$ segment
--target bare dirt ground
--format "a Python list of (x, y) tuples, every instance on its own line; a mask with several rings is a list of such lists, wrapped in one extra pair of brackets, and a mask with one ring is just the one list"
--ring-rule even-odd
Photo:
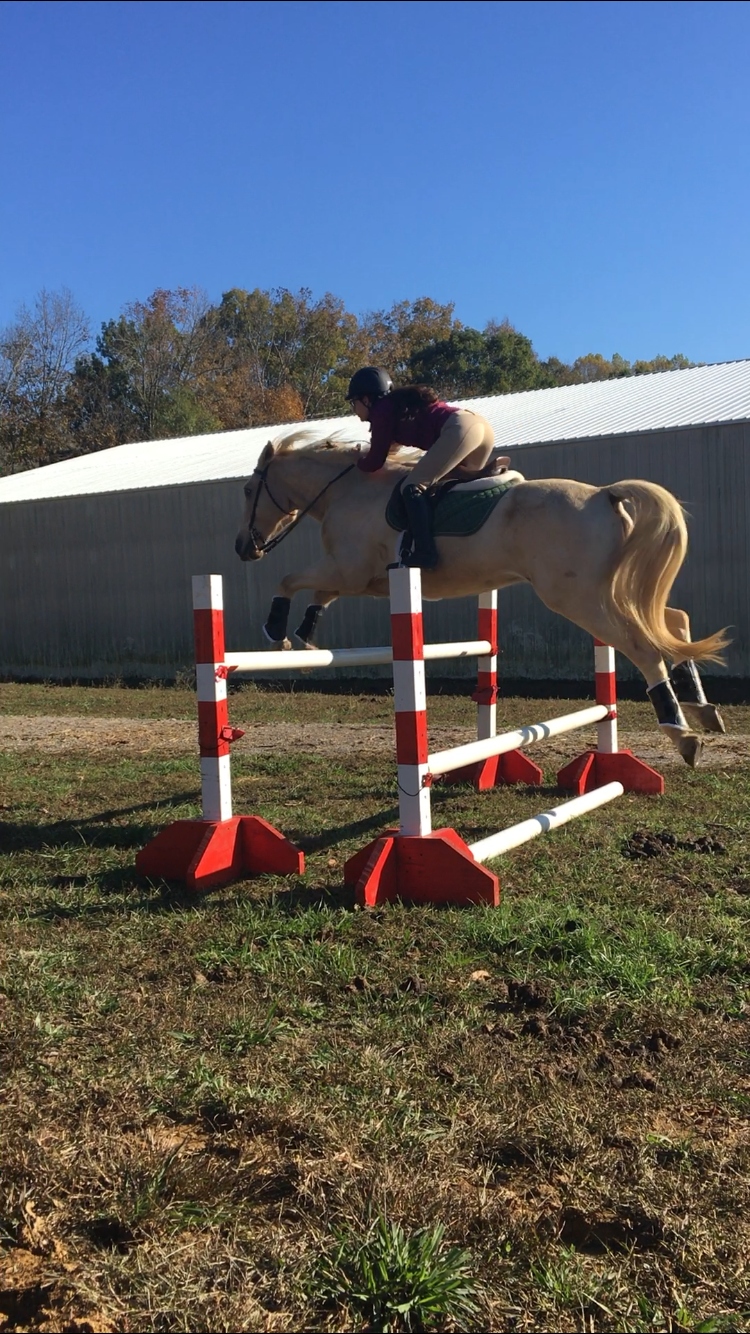
[[(185, 755), (197, 753), (197, 728), (193, 721), (170, 719), (137, 720), (130, 718), (99, 718), (52, 715), (13, 716), (0, 716), (0, 750), (11, 751), (29, 750), (62, 754), (69, 752), (99, 754), (112, 750), (124, 756), (165, 755)], [(245, 736), (234, 745), (235, 752), (248, 754), (305, 753), (341, 760), (353, 754), (393, 754), (394, 732), (393, 725), (289, 723), (275, 722), (267, 724), (249, 724)], [(637, 731), (620, 727), (620, 743), (649, 763), (660, 765), (683, 763), (668, 741), (656, 729)], [(706, 736), (701, 767), (722, 769), (750, 761), (750, 735)], [(544, 742), (543, 754), (550, 768), (597, 741), (594, 728)], [(432, 749), (444, 749), (476, 739), (471, 727), (436, 727), (429, 732)]]

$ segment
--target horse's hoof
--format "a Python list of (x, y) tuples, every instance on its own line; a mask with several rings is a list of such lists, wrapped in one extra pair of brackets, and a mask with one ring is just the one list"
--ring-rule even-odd
[(301, 650), (315, 651), (318, 647), (317, 645), (304, 639), (295, 631), (295, 638)]
[(272, 651), (290, 651), (292, 648), (292, 642), (287, 638), (276, 641), (269, 641), (269, 649)]
[(709, 703), (698, 704), (682, 702), (681, 707), (687, 719), (692, 726), (699, 727), (708, 732), (725, 733), (726, 729), (725, 725), (717, 707)]
[(678, 738), (677, 745), (680, 753), (682, 757), (691, 768), (695, 768), (699, 765), (703, 748), (703, 743), (702, 739), (692, 733), (684, 733)]

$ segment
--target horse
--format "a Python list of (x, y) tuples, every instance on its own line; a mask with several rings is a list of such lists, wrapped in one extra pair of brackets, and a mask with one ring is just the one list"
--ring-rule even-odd
[[(687, 553), (687, 528), (681, 505), (667, 489), (646, 480), (626, 480), (599, 487), (567, 479), (526, 480), (516, 473), (512, 484), (475, 535), (436, 537), (440, 563), (422, 574), (423, 594), (428, 601), (476, 594), (528, 582), (547, 607), (625, 655), (642, 674), (660, 725), (688, 765), (697, 765), (703, 743), (694, 730), (725, 731), (719, 711), (707, 702), (695, 661), (718, 661), (729, 640), (723, 630), (693, 642), (687, 613), (667, 605), (668, 596)], [(302, 589), (313, 590), (313, 599), (295, 636), (311, 649), (320, 613), (340, 596), (389, 596), (387, 566), (393, 561), (395, 533), (386, 520), (387, 501), (420, 456), (416, 451), (393, 450), (381, 471), (367, 474), (356, 466), (361, 444), (334, 438), (311, 438), (309, 428), (287, 433), (268, 443), (244, 489), (246, 510), (234, 547), (242, 561), (255, 561), (271, 550), (308, 514), (320, 523), (324, 556), (307, 568), (288, 572), (280, 581), (263, 631), (276, 648), (292, 648), (287, 633), (291, 595)], [(671, 676), (664, 659), (673, 663)]]

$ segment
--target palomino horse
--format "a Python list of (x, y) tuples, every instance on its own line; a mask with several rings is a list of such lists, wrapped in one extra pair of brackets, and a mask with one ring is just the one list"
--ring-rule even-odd
[[(517, 482), (500, 501), (474, 536), (438, 536), (439, 566), (422, 574), (425, 599), (459, 598), (526, 581), (547, 607), (627, 656), (642, 673), (659, 721), (688, 764), (697, 764), (702, 744), (686, 721), (712, 731), (725, 730), (716, 708), (706, 702), (694, 660), (718, 660), (728, 640), (722, 632), (692, 642), (687, 614), (667, 606), (667, 598), (687, 551), (687, 530), (681, 506), (668, 490), (644, 480), (628, 480), (601, 487), (560, 479)], [(359, 445), (310, 438), (309, 429), (292, 432), (268, 444), (245, 488), (246, 512), (234, 547), (242, 560), (258, 560), (308, 513), (320, 522), (324, 556), (308, 568), (287, 573), (280, 582), (264, 632), (278, 647), (292, 647), (286, 636), (291, 595), (302, 589), (313, 589), (313, 600), (296, 635), (310, 647), (319, 613), (341, 595), (388, 597), (387, 565), (394, 559), (395, 534), (384, 517), (389, 495), (415, 462), (413, 452), (390, 458), (379, 472), (368, 475), (356, 467)], [(664, 658), (676, 664), (670, 677)]]

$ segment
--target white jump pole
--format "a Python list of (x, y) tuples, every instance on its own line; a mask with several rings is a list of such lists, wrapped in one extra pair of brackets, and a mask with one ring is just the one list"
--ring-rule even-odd
[[(240, 674), (284, 670), (296, 670), (329, 667), (359, 667), (375, 665), (390, 665), (393, 661), (393, 651), (390, 645), (357, 649), (243, 652), (226, 653), (224, 660), (227, 667)], [(423, 657), (425, 661), (459, 659), (486, 654), (492, 645), (486, 640), (423, 645)]]
[(540, 723), (530, 725), (505, 733), (429, 755), (428, 760), (429, 771), (432, 776), (437, 776), (489, 758), (495, 755), (508, 753), (528, 744), (566, 733), (600, 721), (608, 715), (608, 708), (603, 705), (593, 705), (585, 709)]
[(468, 846), (476, 861), (482, 863), (518, 847), (543, 833), (548, 832), (613, 800), (624, 793), (623, 785), (618, 782), (612, 782), (537, 815)]

